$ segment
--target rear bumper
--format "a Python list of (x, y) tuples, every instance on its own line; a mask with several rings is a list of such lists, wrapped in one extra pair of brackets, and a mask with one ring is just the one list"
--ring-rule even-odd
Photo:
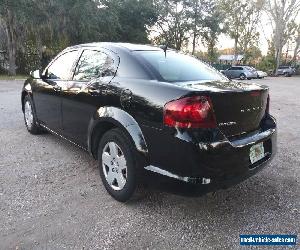
[[(183, 159), (180, 163), (182, 168), (173, 168), (169, 166), (164, 168), (163, 165), (152, 164), (145, 167), (146, 172), (150, 185), (174, 193), (192, 196), (200, 195), (220, 189), (223, 189), (239, 183), (252, 176), (261, 170), (272, 160), (276, 153), (277, 149), (277, 134), (275, 120), (270, 117), (270, 121), (269, 128), (237, 139), (231, 140), (225, 139), (208, 143), (200, 143), (188, 145), (186, 141), (181, 141), (182, 145), (178, 145), (177, 148), (182, 148), (184, 155), (181, 156), (188, 160)], [(264, 144), (265, 154), (264, 158), (253, 164), (251, 164), (249, 156), (250, 148), (254, 145), (261, 142)], [(177, 154), (177, 159), (181, 152), (174, 152), (174, 155)]]
[(254, 79), (258, 77), (258, 74), (256, 73), (246, 73), (246, 77), (249, 78)]

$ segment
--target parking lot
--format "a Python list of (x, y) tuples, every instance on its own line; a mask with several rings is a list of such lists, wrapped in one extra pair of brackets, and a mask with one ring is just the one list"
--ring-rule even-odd
[(300, 192), (300, 77), (286, 77), (270, 78), (255, 81), (269, 86), (271, 95), (271, 113), (276, 117), (278, 124), (278, 153), (273, 162), (257, 175), (232, 188), (198, 198), (189, 198), (153, 191), (141, 200), (125, 204), (119, 203), (107, 194), (101, 182), (96, 163), (87, 153), (55, 136), (48, 134), (33, 136), (27, 132), (24, 125), (20, 102), (21, 81), (0, 81), (0, 236), (0, 249), (145, 249), (240, 249), (239, 234), (299, 234)]

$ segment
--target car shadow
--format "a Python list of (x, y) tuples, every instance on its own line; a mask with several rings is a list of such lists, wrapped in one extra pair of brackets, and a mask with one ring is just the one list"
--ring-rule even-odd
[[(255, 216), (260, 211), (268, 212), (276, 211), (276, 209), (282, 209), (282, 205), (280, 201), (280, 196), (282, 195), (277, 187), (277, 180), (269, 176), (265, 168), (263, 171), (241, 183), (226, 190), (219, 190), (215, 193), (211, 193), (198, 197), (188, 197), (176, 195), (152, 189), (146, 189), (140, 197), (123, 204), (116, 201), (111, 201), (116, 203), (116, 206), (125, 206), (129, 209), (133, 209), (137, 213), (144, 213), (145, 209), (157, 214), (166, 216), (172, 221), (172, 211), (176, 211), (176, 215), (192, 220), (196, 217), (215, 220), (221, 218), (226, 219), (234, 217), (237, 218), (249, 218)], [(82, 171), (91, 171), (98, 176), (94, 171), (98, 172), (97, 161), (92, 158), (88, 153), (72, 144), (56, 136), (50, 134), (46, 134), (42, 136), (52, 143), (58, 144), (65, 149), (65, 155), (70, 155), (79, 154), (81, 158), (86, 163)], [(102, 186), (101, 180), (99, 175), (99, 184), (96, 185)], [(101, 192), (106, 192), (103, 187)], [(110, 195), (106, 193), (105, 195)]]
[(208, 216), (207, 218), (213, 218), (220, 217), (224, 218), (234, 216), (240, 216), (247, 215), (247, 217), (254, 215), (260, 210), (264, 210), (272, 208), (273, 211), (280, 206), (280, 194), (276, 186), (276, 181), (269, 180), (268, 184), (264, 182), (265, 178), (266, 177), (257, 175), (237, 185), (225, 190), (218, 190), (217, 192), (204, 195), (200, 197), (185, 197), (152, 190), (148, 191), (145, 197), (139, 200), (127, 203), (126, 205), (137, 209), (142, 212), (145, 206), (159, 213), (163, 213), (167, 216), (169, 214), (170, 208), (174, 209), (176, 207), (177, 214), (180, 213), (185, 216), (189, 216), (191, 219), (197, 215)]

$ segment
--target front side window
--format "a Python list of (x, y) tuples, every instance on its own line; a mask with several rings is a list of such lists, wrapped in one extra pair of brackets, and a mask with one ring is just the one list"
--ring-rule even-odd
[(173, 51), (167, 51), (166, 54), (162, 51), (136, 51), (138, 57), (141, 57), (162, 79), (163, 81), (172, 82), (196, 81), (199, 80), (228, 80), (226, 77), (213, 68), (193, 57), (189, 56)]
[(50, 79), (66, 80), (70, 80), (71, 72), (73, 66), (76, 60), (78, 55), (78, 51), (70, 51), (72, 52), (68, 52), (62, 55), (53, 62), (47, 70), (47, 78)]
[(73, 79), (77, 81), (88, 81), (99, 77), (112, 76), (114, 75), (116, 70), (114, 66), (114, 62), (112, 58), (106, 54), (102, 52), (99, 51), (85, 50), (82, 54), (75, 71)]

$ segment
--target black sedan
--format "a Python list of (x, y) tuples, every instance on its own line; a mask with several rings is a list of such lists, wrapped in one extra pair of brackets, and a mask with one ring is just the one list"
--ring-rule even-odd
[(194, 58), (163, 47), (116, 43), (94, 43), (69, 47), (59, 54), (42, 72), (34, 71), (23, 87), (21, 98), (26, 127), (30, 133), (37, 134), (48, 131), (61, 137), (89, 152), (94, 158), (98, 159), (101, 178), (109, 194), (119, 201), (126, 201), (135, 196), (146, 186), (160, 187), (172, 192), (190, 195), (199, 195), (236, 184), (258, 172), (272, 159), (276, 150), (276, 121), (269, 113), (269, 94), (267, 86), (231, 81), (206, 64)]

